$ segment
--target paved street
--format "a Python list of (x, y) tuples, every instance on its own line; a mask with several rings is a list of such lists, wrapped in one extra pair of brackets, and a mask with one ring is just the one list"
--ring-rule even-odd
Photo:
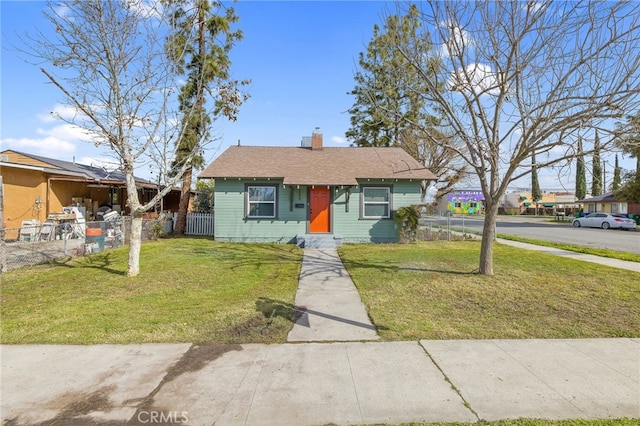
[[(594, 248), (601, 248), (638, 254), (640, 255), (640, 231), (628, 231), (581, 228), (573, 228), (570, 222), (548, 222), (552, 217), (510, 216), (500, 216), (497, 225), (497, 233), (502, 234), (516, 235), (521, 237), (547, 241), (571, 244)], [(450, 225), (456, 229), (465, 229), (466, 231), (481, 232), (483, 224), (483, 217), (465, 216), (466, 217), (456, 216), (450, 219)], [(441, 226), (446, 226), (447, 218), (443, 216), (431, 216), (423, 218), (423, 223)]]

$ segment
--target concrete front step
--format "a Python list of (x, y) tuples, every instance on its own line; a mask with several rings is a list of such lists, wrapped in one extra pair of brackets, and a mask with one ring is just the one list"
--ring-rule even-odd
[(338, 247), (342, 245), (342, 237), (338, 235), (332, 234), (300, 234), (302, 235), (297, 235), (296, 240), (297, 245), (302, 248), (315, 249), (329, 249)]

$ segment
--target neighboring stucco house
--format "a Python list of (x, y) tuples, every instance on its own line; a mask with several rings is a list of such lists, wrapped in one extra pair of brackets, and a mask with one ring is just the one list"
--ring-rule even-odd
[[(127, 214), (124, 175), (118, 171), (109, 171), (102, 168), (66, 161), (58, 160), (12, 150), (5, 150), (0, 153), (0, 174), (3, 178), (4, 194), (4, 220), (8, 228), (19, 228), (24, 220), (36, 220), (43, 223), (50, 213), (62, 212), (63, 207), (80, 204), (85, 207), (88, 221), (95, 215), (100, 207), (107, 206)], [(150, 200), (157, 192), (157, 185), (145, 179), (135, 178), (142, 202)], [(180, 190), (174, 190), (164, 198), (162, 210), (177, 210), (180, 196)]]
[(618, 214), (632, 214), (636, 215), (640, 214), (640, 203), (630, 203), (618, 200), (613, 193), (608, 193), (602, 195), (577, 201), (577, 203), (583, 204), (583, 209), (584, 213), (589, 213), (598, 212)]
[(501, 204), (501, 209), (506, 213), (529, 214), (537, 213), (538, 214), (559, 214), (572, 213), (578, 209), (578, 205), (574, 194), (563, 192), (542, 192), (542, 198), (536, 202), (533, 201), (533, 197), (531, 192), (525, 192), (524, 191), (505, 194)]
[(226, 150), (199, 175), (200, 179), (215, 179), (215, 239), (220, 241), (300, 243), (302, 239), (308, 248), (310, 241), (323, 237), (338, 242), (397, 242), (398, 230), (393, 217), (394, 211), (402, 207), (421, 203), (421, 181), (436, 180), (436, 176), (400, 148), (343, 148), (323, 147), (322, 134), (315, 132), (311, 138), (304, 138), (302, 147), (279, 147), (235, 146)]

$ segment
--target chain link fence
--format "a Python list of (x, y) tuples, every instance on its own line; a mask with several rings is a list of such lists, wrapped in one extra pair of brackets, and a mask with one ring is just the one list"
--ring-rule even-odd
[[(123, 246), (129, 242), (131, 223), (131, 218), (118, 216), (111, 220), (81, 223), (76, 222), (58, 223), (53, 224), (48, 221), (41, 225), (34, 223), (17, 228), (10, 228), (0, 229), (0, 272), (46, 263), (53, 263), (66, 260), (72, 257), (88, 255)], [(142, 241), (152, 240), (160, 236), (171, 232), (170, 222), (163, 218), (157, 219), (143, 220)]]
[(449, 212), (438, 212), (441, 214), (433, 215), (422, 215), (419, 221), (419, 226), (416, 233), (416, 240), (421, 241), (457, 241), (481, 239), (481, 235), (475, 233), (469, 232), (462, 225), (462, 228), (452, 226), (450, 220), (452, 216)]

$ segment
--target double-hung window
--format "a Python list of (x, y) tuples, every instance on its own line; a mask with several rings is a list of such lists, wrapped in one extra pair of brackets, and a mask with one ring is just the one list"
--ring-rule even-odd
[(391, 218), (391, 187), (362, 187), (362, 218), (367, 219)]
[(247, 186), (247, 218), (276, 218), (276, 206), (277, 192), (275, 186), (259, 186)]

